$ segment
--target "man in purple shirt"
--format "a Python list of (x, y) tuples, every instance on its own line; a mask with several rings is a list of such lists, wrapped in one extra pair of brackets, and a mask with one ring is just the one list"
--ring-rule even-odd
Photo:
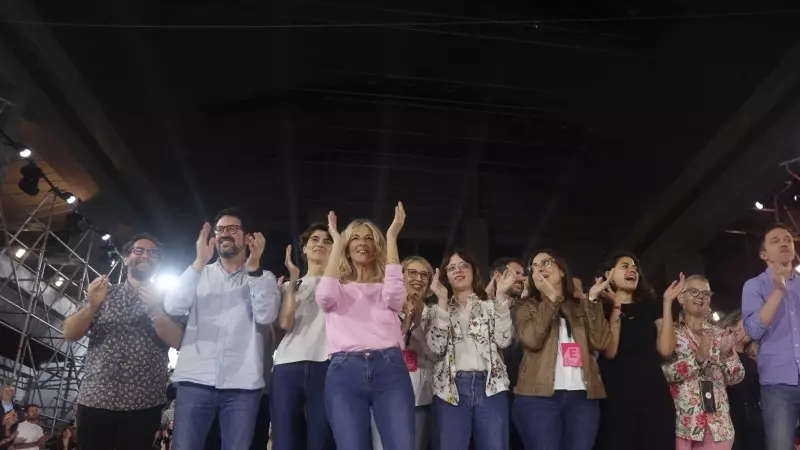
[(759, 341), (758, 367), (762, 391), (761, 401), (763, 408), (767, 450), (789, 450), (794, 448), (795, 429), (800, 415), (800, 387), (797, 382), (800, 377), (800, 278), (794, 273), (792, 266), (795, 256), (794, 240), (785, 226), (777, 224), (768, 228), (760, 247), (759, 257), (768, 265), (766, 271), (745, 283), (742, 296), (742, 308), (745, 331), (754, 340)]

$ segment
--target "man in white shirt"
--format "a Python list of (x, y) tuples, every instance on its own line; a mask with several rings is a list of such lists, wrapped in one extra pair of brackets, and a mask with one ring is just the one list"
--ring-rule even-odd
[[(308, 270), (303, 278), (298, 279), (300, 271), (292, 261), (291, 246), (287, 247), (285, 263), (291, 279), (283, 285), (284, 295), (278, 325), (287, 332), (276, 352), (274, 364), (271, 395), (271, 410), (273, 441), (273, 450), (292, 450), (296, 448), (306, 448), (310, 450), (325, 450), (334, 448), (332, 434), (327, 417), (324, 401), (325, 378), (328, 366), (328, 355), (325, 328), (325, 315), (315, 300), (315, 288), (325, 269), (333, 245), (327, 224), (314, 223), (300, 237), (300, 241), (303, 259), (307, 261)], [(304, 429), (298, 422), (303, 419), (295, 413), (306, 409), (307, 437), (298, 432)]]
[(45, 435), (42, 428), (36, 423), (39, 417), (39, 406), (35, 404), (28, 404), (25, 410), (25, 414), (26, 420), (18, 425), (16, 433), (18, 433), (13, 443), (13, 447), (15, 450), (31, 448), (39, 448), (40, 444), (47, 440), (48, 436)]
[[(260, 233), (253, 233), (249, 220), (243, 211), (232, 208), (219, 211), (213, 228), (206, 222), (196, 243), (197, 259), (181, 276), (177, 287), (164, 298), (164, 310), (171, 315), (189, 314), (176, 368), (172, 378), (177, 384), (177, 399), (174, 420), (173, 450), (200, 450), (214, 419), (218, 415), (223, 450), (241, 450), (251, 443), (265, 379), (263, 374), (264, 356), (264, 327), (277, 319), (281, 296), (274, 274), (260, 270), (260, 259), (265, 246), (265, 237)], [(207, 264), (216, 250), (220, 256), (215, 263)]]

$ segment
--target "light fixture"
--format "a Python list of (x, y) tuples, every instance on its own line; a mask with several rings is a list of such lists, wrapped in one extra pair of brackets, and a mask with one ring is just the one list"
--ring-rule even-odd
[(800, 265), (799, 265), (795, 267), (795, 271), (799, 272), (800, 274)]
[(762, 210), (764, 208), (763, 204), (759, 202), (755, 202), (755, 206), (758, 210)]
[(718, 312), (714, 312), (713, 311), (712, 316), (713, 321), (718, 322), (720, 320), (720, 316)]
[(796, 195), (793, 196), (794, 201), (798, 201), (798, 196)]
[(155, 279), (155, 283), (158, 289), (165, 292), (168, 292), (175, 288), (178, 284), (179, 279), (177, 275), (171, 274), (164, 274), (158, 275)]
[(26, 148), (21, 148), (19, 152), (19, 156), (23, 158), (27, 158), (31, 157), (32, 153), (32, 152), (30, 149)]
[(23, 178), (19, 181), (18, 185), (21, 190), (28, 195), (35, 196), (39, 194), (39, 181), (44, 175), (41, 169), (31, 160), (19, 170)]
[(59, 287), (63, 285), (64, 281), (65, 280), (61, 277), (58, 277), (54, 284), (55, 284), (56, 287)]
[(112, 236), (108, 233), (103, 233), (102, 237), (100, 238), (104, 241), (108, 241), (111, 237)]
[(22, 248), (19, 248), (15, 253), (15, 257), (19, 259), (26, 255), (26, 249)]
[(73, 194), (70, 192), (64, 192), (62, 197), (65, 201), (65, 202), (69, 204), (73, 204), (77, 201), (77, 197)]

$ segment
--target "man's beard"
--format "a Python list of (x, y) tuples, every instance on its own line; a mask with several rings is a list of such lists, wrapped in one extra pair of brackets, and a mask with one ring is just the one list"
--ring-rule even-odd
[(517, 284), (513, 284), (508, 290), (507, 294), (508, 296), (517, 298), (521, 295), (524, 288), (525, 287)]
[[(239, 254), (243, 249), (243, 247), (237, 247), (234, 240), (225, 240), (218, 243), (217, 249), (219, 256), (224, 259), (229, 259), (233, 258)], [(229, 242), (233, 245), (223, 248), (222, 244), (225, 242)]]
[(149, 263), (145, 263), (142, 267), (141, 261), (136, 260), (129, 268), (129, 276), (137, 280), (142, 281), (146, 281), (150, 279), (155, 270), (155, 266)]

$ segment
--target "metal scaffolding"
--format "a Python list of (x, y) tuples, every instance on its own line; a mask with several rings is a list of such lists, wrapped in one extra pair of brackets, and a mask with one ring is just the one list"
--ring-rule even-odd
[[(89, 281), (100, 274), (88, 264), (93, 251), (101, 251), (97, 243), (101, 238), (93, 228), (82, 229), (77, 219), (64, 230), (53, 230), (54, 218), (63, 219), (65, 214), (80, 218), (55, 190), (50, 190), (33, 210), (26, 208), (4, 192), (0, 207), (0, 226), (3, 246), (0, 252), (0, 325), (18, 334), (18, 345), (14, 359), (0, 356), (0, 370), (6, 382), (14, 386), (23, 404), (34, 403), (41, 406), (42, 425), (51, 430), (72, 423), (86, 355), (88, 336), (76, 342), (66, 342), (61, 330), (64, 319), (75, 311), (85, 298)], [(27, 217), (19, 223), (9, 223), (2, 204), (15, 204), (27, 213)]]

